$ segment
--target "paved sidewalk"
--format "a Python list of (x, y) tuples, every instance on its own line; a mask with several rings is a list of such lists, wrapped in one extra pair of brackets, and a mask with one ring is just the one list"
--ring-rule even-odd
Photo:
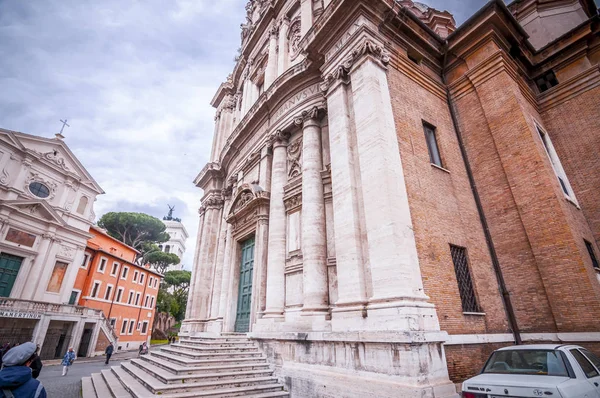
[(81, 398), (81, 378), (89, 376), (93, 373), (98, 373), (103, 369), (108, 369), (112, 366), (117, 366), (123, 361), (137, 357), (137, 350), (117, 353), (112, 356), (109, 365), (105, 365), (105, 356), (77, 359), (70, 368), (66, 376), (62, 376), (62, 367), (59, 360), (47, 361), (43, 362), (44, 366), (38, 379), (42, 382), (46, 390), (48, 398)]

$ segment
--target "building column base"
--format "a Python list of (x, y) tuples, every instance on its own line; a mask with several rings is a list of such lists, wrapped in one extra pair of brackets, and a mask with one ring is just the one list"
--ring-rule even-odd
[(412, 398), (417, 397), (440, 398), (458, 398), (455, 385), (449, 380), (444, 351), (442, 344), (447, 337), (445, 332), (380, 332), (308, 332), (252, 333), (248, 336), (257, 342), (275, 368), (276, 376), (281, 380), (285, 380), (287, 390), (291, 392), (291, 398), (300, 398), (320, 396), (329, 396), (349, 398), (360, 398), (373, 396), (375, 390), (378, 398)]

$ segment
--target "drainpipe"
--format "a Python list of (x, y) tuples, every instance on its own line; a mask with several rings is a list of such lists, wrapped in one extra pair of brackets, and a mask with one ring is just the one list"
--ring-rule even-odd
[(452, 101), (449, 87), (446, 81), (447, 56), (449, 51), (448, 39), (444, 41), (444, 55), (441, 74), (442, 82), (445, 86), (447, 103), (457, 138), (462, 158), (464, 163), (482, 227), (484, 232), (486, 242), (492, 261), (494, 271), (500, 288), (502, 300), (507, 313), (509, 323), (511, 328), (515, 343), (518, 345), (522, 344), (521, 336), (509, 292), (508, 292), (489, 228), (481, 202), (461, 134)]

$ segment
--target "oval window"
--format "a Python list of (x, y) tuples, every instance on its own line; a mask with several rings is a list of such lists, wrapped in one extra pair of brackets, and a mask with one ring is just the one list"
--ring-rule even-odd
[(40, 198), (46, 198), (50, 195), (50, 191), (48, 187), (45, 185), (39, 182), (33, 182), (29, 185), (29, 189), (32, 194)]

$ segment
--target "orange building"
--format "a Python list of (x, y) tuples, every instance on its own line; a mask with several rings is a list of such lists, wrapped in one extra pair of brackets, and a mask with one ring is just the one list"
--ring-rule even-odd
[(112, 324), (118, 337), (117, 350), (137, 348), (144, 341), (149, 342), (155, 311), (158, 289), (162, 275), (144, 266), (134, 263), (136, 255), (140, 253), (133, 248), (110, 236), (102, 229), (92, 226), (89, 233), (94, 236), (87, 243), (84, 260), (80, 266), (74, 288), (74, 294), (78, 295), (76, 301), (82, 306), (101, 309)]

